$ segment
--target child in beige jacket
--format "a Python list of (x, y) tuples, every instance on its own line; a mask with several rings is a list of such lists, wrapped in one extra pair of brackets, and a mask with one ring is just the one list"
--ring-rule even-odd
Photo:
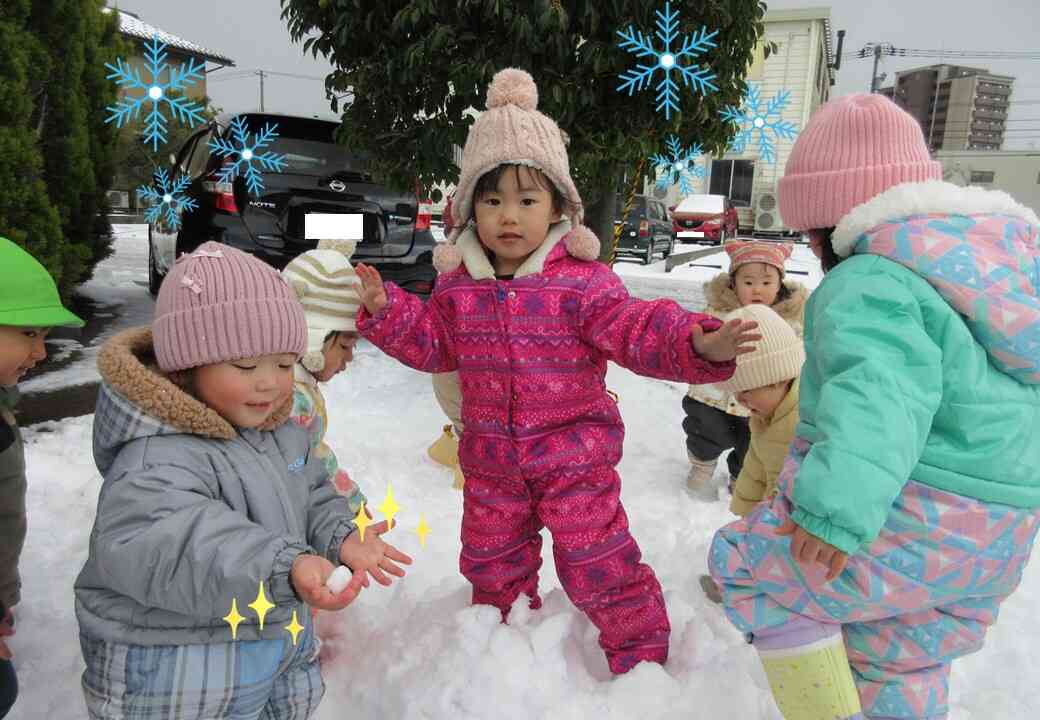
[[(728, 321), (736, 318), (756, 321), (762, 338), (752, 352), (738, 357), (736, 370), (731, 379), (718, 385), (721, 390), (731, 393), (749, 414), (750, 440), (749, 447), (735, 484), (730, 508), (736, 515), (745, 516), (760, 502), (770, 500), (777, 494), (777, 481), (799, 420), (799, 378), (805, 357), (802, 340), (788, 321), (767, 305), (751, 304), (727, 314), (724, 319)], [(702, 575), (700, 583), (710, 599), (719, 602), (718, 590), (709, 575)]]

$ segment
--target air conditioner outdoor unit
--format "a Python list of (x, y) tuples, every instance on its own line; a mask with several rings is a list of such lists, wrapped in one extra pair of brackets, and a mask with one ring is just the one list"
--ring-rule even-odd
[(754, 220), (755, 230), (770, 231), (778, 230), (782, 228), (782, 223), (779, 215), (777, 197), (775, 191), (766, 191), (760, 193), (755, 200), (754, 215)]
[(129, 209), (129, 191), (113, 190), (109, 190), (106, 194), (107, 199), (111, 208), (114, 209)]

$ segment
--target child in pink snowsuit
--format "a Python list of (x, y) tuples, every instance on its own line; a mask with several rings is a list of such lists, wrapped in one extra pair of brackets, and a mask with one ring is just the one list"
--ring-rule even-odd
[(621, 674), (643, 660), (665, 662), (670, 629), (660, 585), (629, 532), (627, 518), (619, 500), (620, 481), (614, 467), (621, 458), (624, 428), (616, 403), (604, 386), (608, 359), (640, 374), (674, 381), (715, 382), (732, 376), (735, 354), (749, 350), (755, 323), (740, 321), (724, 325), (713, 317), (685, 311), (669, 300), (646, 302), (630, 298), (618, 276), (596, 260), (600, 248), (594, 235), (580, 224), (581, 200), (571, 178), (563, 136), (554, 121), (536, 111), (537, 89), (528, 73), (509, 68), (498, 73), (487, 91), (488, 109), (472, 125), (465, 148), (453, 209), (455, 244), (440, 247), (436, 260), (441, 275), (427, 304), (380, 279), (375, 269), (358, 265), (363, 306), (357, 325), (362, 335), (405, 364), (426, 372), (459, 371), (464, 427), (458, 452), (465, 478), (460, 571), (473, 584), (472, 602), (497, 606), (505, 616), (521, 592), (529, 596), (532, 609), (540, 605), (537, 590), (543, 526), (552, 532), (557, 571), (568, 597), (597, 625), (611, 671)]

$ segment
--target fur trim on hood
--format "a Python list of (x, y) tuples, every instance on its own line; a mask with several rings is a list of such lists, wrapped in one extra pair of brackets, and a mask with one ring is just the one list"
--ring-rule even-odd
[[(513, 277), (517, 278), (541, 272), (548, 255), (558, 242), (563, 241), (569, 253), (577, 259), (589, 261), (598, 259), (600, 248), (599, 240), (587, 227), (580, 225), (573, 228), (569, 220), (564, 219), (551, 226), (545, 241), (523, 263)], [(451, 272), (464, 264), (468, 273), (474, 280), (493, 279), (496, 274), (486, 251), (479, 239), (474, 226), (470, 225), (457, 234), (454, 244), (443, 243), (434, 250), (434, 264), (439, 273)]]
[[(716, 276), (704, 286), (704, 292), (707, 303), (707, 312), (717, 316), (722, 316), (740, 307), (740, 303), (734, 289), (730, 287), (731, 278), (727, 272)], [(772, 306), (773, 310), (789, 323), (795, 323), (801, 326), (804, 322), (804, 310), (809, 293), (803, 284), (785, 278), (784, 284), (791, 293), (790, 297), (783, 301)]]
[[(154, 354), (151, 328), (139, 327), (121, 332), (106, 342), (99, 354), (97, 364), (103, 381), (143, 412), (161, 422), (190, 434), (226, 440), (236, 437), (237, 433), (233, 425), (208, 406), (185, 391), (158, 369)], [(293, 399), (291, 392), (285, 402), (259, 429), (269, 431), (282, 425), (291, 415)]]
[(910, 216), (929, 214), (973, 215), (988, 214), (1018, 217), (1035, 226), (1040, 226), (1040, 220), (1033, 210), (1017, 202), (1008, 193), (976, 187), (963, 187), (936, 180), (906, 183), (891, 187), (868, 201), (857, 206), (841, 219), (832, 236), (831, 241), (835, 253), (841, 257), (849, 257), (859, 239), (865, 232), (883, 223), (897, 221)]

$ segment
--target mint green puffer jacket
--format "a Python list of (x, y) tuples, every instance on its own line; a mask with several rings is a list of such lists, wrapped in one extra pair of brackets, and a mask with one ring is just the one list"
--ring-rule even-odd
[(1040, 508), (1040, 380), (1034, 369), (1040, 364), (1040, 253), (1037, 249), (1037, 217), (1002, 194), (935, 182), (898, 186), (853, 211), (836, 229), (832, 242), (839, 255), (853, 254), (833, 269), (810, 297), (806, 311), (805, 339), (807, 359), (801, 381), (800, 424), (781, 481), (781, 490), (793, 503), (792, 519), (814, 535), (851, 554), (877, 537), (897, 496), (909, 480), (977, 499), (1027, 509)]

